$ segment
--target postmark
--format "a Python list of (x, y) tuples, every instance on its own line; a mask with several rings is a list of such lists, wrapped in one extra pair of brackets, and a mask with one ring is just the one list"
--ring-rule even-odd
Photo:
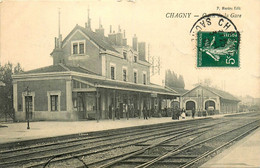
[(239, 54), (240, 34), (233, 22), (228, 18), (220, 14), (210, 14), (202, 17), (195, 22), (190, 31), (192, 37), (192, 41), (194, 42), (196, 53), (196, 65), (199, 69), (199, 67), (239, 67), (240, 65)]

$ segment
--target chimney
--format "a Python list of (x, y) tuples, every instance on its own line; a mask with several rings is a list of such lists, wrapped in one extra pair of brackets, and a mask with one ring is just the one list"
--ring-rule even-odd
[(52, 58), (53, 56), (53, 65), (55, 65), (59, 63), (59, 61), (60, 63), (62, 59), (64, 59), (63, 55), (62, 44), (62, 36), (60, 30), (60, 10), (59, 8), (58, 17), (58, 37), (55, 37), (55, 47), (52, 53), (51, 54)]
[(88, 24), (89, 23), (85, 22), (85, 28), (88, 28)]
[(59, 39), (59, 48), (62, 48), (62, 35), (60, 33), (59, 37), (58, 41)]
[(116, 34), (114, 33), (110, 33), (112, 34), (108, 34), (108, 38), (115, 46), (116, 44)]
[(91, 29), (91, 25), (90, 12), (89, 11), (90, 11), (88, 6), (88, 20), (87, 28)]
[(55, 47), (56, 49), (58, 45), (58, 41), (56, 36), (55, 38)]
[(128, 39), (124, 38), (122, 44), (123, 42), (123, 46), (127, 46), (127, 40)]
[(101, 24), (98, 30), (97, 28), (95, 31), (99, 36), (104, 37), (104, 29)]
[(132, 40), (132, 46), (135, 51), (137, 51), (137, 42), (138, 44), (137, 40), (138, 41), (135, 33), (134, 36)]
[(121, 46), (122, 46), (123, 42), (123, 35), (121, 31), (120, 24), (118, 27), (118, 33), (116, 33), (116, 45)]
[(110, 25), (110, 33), (112, 33), (112, 25)]
[(88, 28), (91, 29), (91, 19), (89, 17), (88, 22)]
[(123, 40), (123, 46), (127, 46), (127, 40), (125, 36), (125, 31), (124, 29)]
[(119, 32), (116, 34), (116, 45), (121, 46), (122, 46), (123, 42), (123, 34)]
[(146, 46), (145, 42), (139, 42), (138, 45), (139, 59), (143, 61), (146, 61)]

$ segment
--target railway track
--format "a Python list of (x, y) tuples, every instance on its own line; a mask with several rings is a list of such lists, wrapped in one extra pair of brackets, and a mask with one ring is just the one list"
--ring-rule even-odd
[[(109, 167), (122, 168), (129, 168), (133, 167), (136, 168), (159, 167), (170, 167), (168, 168), (181, 167), (183, 168), (195, 166), (196, 168), (199, 161), (217, 152), (227, 146), (242, 138), (260, 126), (259, 123), (260, 120), (256, 120), (249, 122), (242, 125), (240, 124), (235, 128), (226, 130), (226, 131), (210, 136), (207, 136), (208, 132), (204, 132), (190, 139), (190, 140), (174, 149), (170, 150), (166, 150), (157, 145), (151, 145), (150, 148), (143, 150), (145, 151), (133, 153), (98, 166), (96, 167), (103, 168)], [(149, 153), (149, 150), (156, 152)], [(159, 150), (155, 151), (157, 147)], [(187, 133), (187, 137), (189, 136)], [(205, 136), (202, 138), (200, 137)]]
[[(67, 158), (68, 156), (72, 158), (80, 155), (84, 156), (106, 151), (114, 148), (130, 146), (136, 143), (141, 143), (145, 141), (167, 136), (170, 134), (176, 134), (185, 131), (189, 128), (200, 123), (207, 123), (212, 119), (208, 119), (203, 121), (195, 120), (191, 122), (168, 123), (156, 127), (152, 125), (152, 126), (145, 129), (136, 128), (131, 131), (129, 130), (124, 132), (116, 131), (117, 130), (111, 131), (108, 136), (107, 133), (103, 135), (90, 136), (82, 137), (78, 139), (71, 139), (59, 142), (50, 143), (28, 146), (27, 147), (8, 150), (4, 150), (0, 152), (0, 167), (16, 167), (25, 166), (29, 163), (28, 167), (40, 165), (39, 162), (44, 161), (45, 162), (58, 156), (62, 156)], [(33, 165), (30, 163), (36, 163)]]
[[(244, 132), (250, 133), (249, 127), (255, 126), (252, 130), (259, 126), (259, 121), (252, 122), (252, 118), (259, 117), (259, 114), (251, 114), (241, 117), (226, 117), (214, 119), (193, 120), (182, 122), (175, 122), (143, 127), (136, 127), (132, 128), (107, 131), (99, 134), (88, 135), (56, 142), (51, 142), (43, 144), (39, 144), (7, 150), (0, 151), (0, 167), (121, 167), (171, 167), (190, 166), (202, 159), (224, 147), (231, 143), (231, 138), (237, 140), (247, 134), (241, 135), (233, 136), (234, 130), (227, 129), (223, 131), (231, 133), (229, 139), (220, 141), (224, 143), (217, 143), (217, 135), (221, 136), (217, 128), (228, 125), (236, 126), (237, 133), (241, 132), (240, 127), (244, 128)], [(217, 145), (212, 147), (208, 150), (204, 151), (205, 146), (199, 143), (207, 139), (207, 136), (215, 137), (212, 141), (216, 141)], [(244, 126), (245, 122), (241, 122), (241, 118), (247, 118), (248, 126)], [(196, 151), (203, 151), (195, 153), (189, 152), (194, 147)], [(203, 150), (195, 148), (201, 145)], [(207, 144), (210, 140), (204, 142)], [(196, 143), (197, 146), (191, 146)], [(229, 142), (226, 145), (224, 142)]]

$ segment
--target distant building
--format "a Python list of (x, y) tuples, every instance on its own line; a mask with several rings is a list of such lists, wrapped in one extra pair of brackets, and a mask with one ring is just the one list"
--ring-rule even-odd
[(127, 40), (123, 31), (119, 26), (117, 32), (113, 31), (111, 25), (109, 35), (106, 38), (102, 24), (94, 32), (91, 28), (90, 18), (84, 27), (76, 25), (72, 31), (62, 41), (62, 35), (55, 39), (55, 47), (51, 54), (53, 58), (53, 65), (29, 71), (13, 76), (14, 107), (16, 120), (24, 120), (28, 118), (32, 120), (68, 120), (97, 119), (120, 118), (142, 116), (142, 108), (153, 109), (161, 109), (161, 103), (163, 99), (174, 99), (180, 95), (176, 92), (161, 86), (155, 85), (150, 83), (150, 64), (147, 60), (146, 55), (145, 42), (139, 43), (136, 35), (134, 35), (132, 46), (127, 45)]
[(256, 99), (257, 101), (257, 99), (251, 96), (247, 95), (243, 97), (240, 97), (241, 103), (242, 105), (251, 106), (258, 104), (257, 103)]
[(233, 113), (238, 112), (238, 103), (241, 101), (229, 93), (215, 88), (200, 85), (182, 94), (181, 101), (181, 106), (185, 108), (187, 110), (192, 110), (193, 108), (197, 111), (198, 111), (208, 110), (209, 106), (212, 110), (213, 107), (217, 114), (218, 113)]

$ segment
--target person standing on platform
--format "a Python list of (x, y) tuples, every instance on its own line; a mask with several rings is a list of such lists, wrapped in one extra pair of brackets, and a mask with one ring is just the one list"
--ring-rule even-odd
[(127, 105), (126, 103), (126, 113), (127, 121), (129, 118), (130, 108), (128, 103)]
[(194, 120), (195, 114), (195, 108), (193, 106), (192, 113), (192, 117)]
[(185, 119), (186, 117), (186, 113), (184, 112), (186, 112), (184, 108), (181, 110), (181, 115), (182, 119)]
[(147, 117), (149, 117), (150, 119), (151, 115), (151, 109), (147, 109)]
[(121, 120), (120, 119), (119, 112), (119, 107), (116, 107), (115, 111), (117, 119)]
[(168, 117), (167, 110), (167, 105), (164, 109), (165, 115), (165, 117)]
[(177, 118), (179, 121), (179, 119), (181, 115), (181, 110), (178, 106), (177, 111)]
[(148, 120), (147, 115), (147, 111), (145, 106), (143, 109), (143, 111), (144, 119)]
[(151, 110), (150, 116), (154, 116), (155, 110), (155, 108), (153, 106)]
[(176, 105), (173, 109), (172, 118), (174, 121), (176, 119), (177, 107)]

